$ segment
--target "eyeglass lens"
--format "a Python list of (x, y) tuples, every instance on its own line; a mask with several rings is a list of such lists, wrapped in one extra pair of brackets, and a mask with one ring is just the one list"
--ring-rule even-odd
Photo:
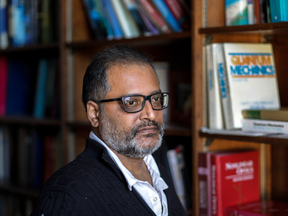
[[(129, 96), (123, 98), (124, 110), (127, 112), (136, 112), (141, 110), (144, 105), (144, 96)], [(151, 96), (151, 104), (154, 110), (161, 110), (166, 108), (168, 105), (169, 98), (168, 94), (158, 93), (160, 94), (155, 94)]]

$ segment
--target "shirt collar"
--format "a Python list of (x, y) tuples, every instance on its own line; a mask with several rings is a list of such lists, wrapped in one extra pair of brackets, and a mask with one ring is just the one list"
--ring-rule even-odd
[[(131, 173), (122, 163), (115, 153), (98, 137), (91, 131), (88, 137), (96, 141), (102, 145), (106, 148), (109, 155), (119, 168), (123, 174), (127, 182), (128, 189), (131, 191), (134, 184), (140, 181), (141, 180), (136, 179)], [(149, 155), (144, 157), (144, 161), (151, 175), (153, 184), (157, 185), (159, 190), (164, 190), (168, 188), (168, 186), (162, 178), (161, 178), (159, 170), (157, 165), (152, 155)]]

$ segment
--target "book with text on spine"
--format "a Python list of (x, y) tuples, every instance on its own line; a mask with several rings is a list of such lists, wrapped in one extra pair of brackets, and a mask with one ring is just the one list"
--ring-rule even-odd
[(260, 120), (256, 119), (243, 119), (243, 122), (242, 131), (256, 132), (271, 133), (279, 133), (288, 134), (288, 120), (287, 122), (281, 121)]
[(231, 152), (226, 153), (212, 154), (211, 159), (211, 199), (212, 201), (211, 206), (212, 216), (224, 216), (224, 211), (225, 207), (260, 200), (260, 182), (259, 159), (259, 152), (255, 150), (246, 150), (248, 151)]
[(280, 109), (280, 103), (278, 85), (277, 77), (272, 46), (271, 44), (249, 43), (223, 43), (224, 50), (225, 62), (225, 66), (227, 78), (227, 91), (230, 95), (226, 95), (230, 101), (230, 106), (231, 114), (230, 118), (232, 127), (226, 129), (237, 128), (242, 128), (242, 115), (241, 111), (244, 109)]

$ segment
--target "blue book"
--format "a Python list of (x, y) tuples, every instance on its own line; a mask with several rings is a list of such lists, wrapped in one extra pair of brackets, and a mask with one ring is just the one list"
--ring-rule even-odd
[(24, 4), (24, 0), (12, 0), (11, 5), (12, 26), (13, 30), (11, 31), (13, 32), (12, 39), (12, 46), (23, 46), (25, 43), (25, 21)]
[(244, 25), (248, 25), (248, 1), (246, 0), (225, 0), (225, 22), (226, 26)]
[(33, 87), (34, 85), (33, 72), (31, 68), (27, 62), (11, 58), (8, 61), (8, 79), (7, 96), (7, 100), (6, 115), (31, 115), (31, 104), (33, 104)]
[(273, 22), (283, 22), (288, 21), (288, 0), (270, 0), (270, 4), (271, 20)]
[(46, 86), (47, 82), (46, 82), (48, 75), (48, 60), (46, 59), (41, 59), (38, 66), (38, 74), (37, 78), (35, 94), (34, 111), (33, 116), (36, 118), (43, 118), (45, 113), (46, 93)]
[(110, 23), (113, 30), (114, 36), (116, 38), (123, 38), (123, 33), (118, 20), (112, 5), (110, 1), (111, 0), (99, 0), (101, 1), (104, 12), (106, 14), (107, 18)]
[(170, 11), (168, 7), (164, 1), (162, 0), (153, 0), (154, 3), (162, 15), (166, 20), (174, 32), (178, 32), (182, 31), (182, 29), (177, 21), (174, 17), (172, 13)]
[(107, 39), (113, 39), (114, 37), (114, 35), (112, 27), (109, 21), (108, 20), (107, 14), (105, 13), (104, 8), (102, 4), (102, 1), (100, 0), (94, 0), (95, 10), (97, 10), (98, 11), (100, 15), (102, 20), (103, 20), (103, 23), (106, 29), (107, 35)]
[(0, 48), (3, 49), (7, 48), (8, 46), (8, 31), (7, 22), (8, 24), (7, 15), (7, 0), (1, 0), (0, 11)]

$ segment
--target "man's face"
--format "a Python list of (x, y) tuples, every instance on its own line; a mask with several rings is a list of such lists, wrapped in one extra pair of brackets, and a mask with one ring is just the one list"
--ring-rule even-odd
[[(164, 131), (163, 122), (163, 114), (161, 110), (159, 111), (153, 110), (149, 101), (146, 101), (144, 108), (140, 112), (134, 113), (126, 113), (123, 109), (122, 101), (113, 101), (115, 102), (103, 103), (103, 109), (101, 112), (100, 117), (99, 132), (103, 140), (108, 146), (116, 151), (120, 154), (136, 158), (142, 158), (149, 154), (151, 154), (160, 147)], [(117, 98), (129, 95), (143, 95), (147, 96), (160, 91), (158, 80), (154, 71), (149, 65), (129, 65), (127, 66), (114, 66), (109, 69), (108, 73), (108, 81), (110, 85), (110, 92), (106, 94), (105, 99)]]

